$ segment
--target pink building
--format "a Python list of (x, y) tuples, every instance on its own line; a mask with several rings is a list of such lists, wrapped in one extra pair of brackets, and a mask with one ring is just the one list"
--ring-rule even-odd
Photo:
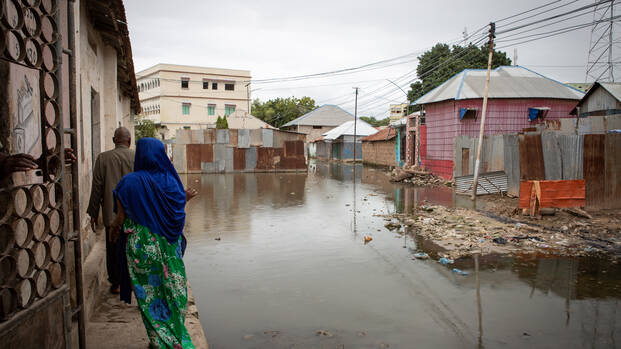
[[(413, 103), (422, 107), (425, 117), (425, 125), (419, 129), (419, 164), (433, 173), (447, 179), (452, 179), (454, 174), (454, 138), (461, 135), (478, 137), (480, 128), (481, 113), (486, 75), (486, 70), (471, 70), (467, 69), (459, 73)], [(570, 112), (584, 95), (581, 91), (520, 66), (503, 66), (491, 71), (487, 111), (484, 135), (511, 134), (521, 132), (526, 128), (532, 128), (548, 120), (570, 117)], [(408, 139), (406, 158), (409, 164), (415, 164), (415, 116), (408, 123)]]

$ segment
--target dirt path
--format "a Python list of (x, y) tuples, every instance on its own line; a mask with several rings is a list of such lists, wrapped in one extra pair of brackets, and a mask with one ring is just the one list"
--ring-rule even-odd
[[(87, 347), (95, 349), (114, 349), (118, 348), (139, 349), (143, 349), (147, 348), (149, 343), (143, 323), (135, 300), (129, 305), (119, 300), (119, 296), (106, 292), (101, 295), (99, 304), (87, 326)], [(189, 292), (188, 313), (186, 320), (186, 325), (196, 348), (204, 349), (208, 348), (207, 342), (198, 316), (198, 312), (195, 305), (191, 291), (188, 287)]]

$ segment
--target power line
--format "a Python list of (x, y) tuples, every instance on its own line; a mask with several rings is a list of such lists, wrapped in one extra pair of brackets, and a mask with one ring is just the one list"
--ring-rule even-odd
[(575, 13), (581, 11), (585, 9), (592, 8), (599, 5), (606, 3), (612, 2), (614, 0), (603, 0), (592, 4), (583, 6), (579, 8), (566, 12), (549, 17), (539, 20), (525, 24), (514, 27), (497, 32), (497, 35), (500, 35), (509, 32), (521, 29), (529, 26), (534, 25), (551, 20)]
[(536, 7), (526, 11), (521, 12), (517, 14), (513, 15), (503, 18), (499, 19), (495, 21), (497, 23), (513, 18), (526, 14), (551, 5), (552, 4), (559, 2), (563, 0), (556, 0), (549, 3)]

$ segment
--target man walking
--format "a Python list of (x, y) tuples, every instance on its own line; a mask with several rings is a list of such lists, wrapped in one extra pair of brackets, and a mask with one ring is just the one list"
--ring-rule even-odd
[(113, 141), (115, 145), (115, 149), (98, 154), (93, 172), (92, 188), (87, 212), (91, 218), (91, 225), (94, 232), (95, 230), (95, 225), (99, 212), (99, 207), (102, 206), (103, 222), (105, 227), (106, 237), (106, 260), (108, 279), (111, 284), (110, 291), (113, 293), (119, 293), (120, 273), (120, 269), (116, 253), (116, 242), (112, 242), (109, 238), (110, 230), (110, 225), (114, 221), (115, 215), (113, 210), (114, 206), (114, 200), (113, 191), (123, 176), (133, 171), (134, 167), (134, 151), (129, 149), (131, 142), (131, 135), (128, 129), (124, 127), (120, 127), (115, 130)]

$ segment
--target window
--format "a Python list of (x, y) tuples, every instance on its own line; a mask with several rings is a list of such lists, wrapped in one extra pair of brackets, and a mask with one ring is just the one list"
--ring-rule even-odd
[(234, 84), (232, 83), (228, 83), (226, 84), (225, 85), (225, 90), (230, 91), (234, 91)]
[(189, 115), (190, 113), (190, 103), (182, 103), (182, 114), (185, 115)]
[(207, 108), (208, 114), (209, 115), (215, 115), (215, 111), (216, 105), (214, 104), (209, 104)]
[(218, 89), (218, 85), (215, 81), (213, 84), (212, 82), (212, 90), (216, 90)]
[(203, 80), (203, 89), (208, 89), (209, 87), (209, 81), (205, 80)]
[(229, 116), (231, 114), (235, 112), (235, 105), (225, 105), (225, 116)]
[(460, 120), (467, 119), (476, 119), (477, 111), (477, 109), (473, 108), (460, 108), (459, 111)]
[(544, 119), (547, 115), (550, 109), (551, 108), (543, 107), (531, 107), (533, 108), (529, 108), (529, 114), (528, 112), (529, 121), (533, 122), (534, 120), (539, 119)]
[(189, 126), (183, 126), (183, 128), (188, 130), (192, 128)]
[(313, 126), (313, 129), (322, 129), (322, 126)]
[(181, 81), (181, 88), (185, 88), (185, 89), (189, 88), (189, 78), (183, 78), (182, 76)]

